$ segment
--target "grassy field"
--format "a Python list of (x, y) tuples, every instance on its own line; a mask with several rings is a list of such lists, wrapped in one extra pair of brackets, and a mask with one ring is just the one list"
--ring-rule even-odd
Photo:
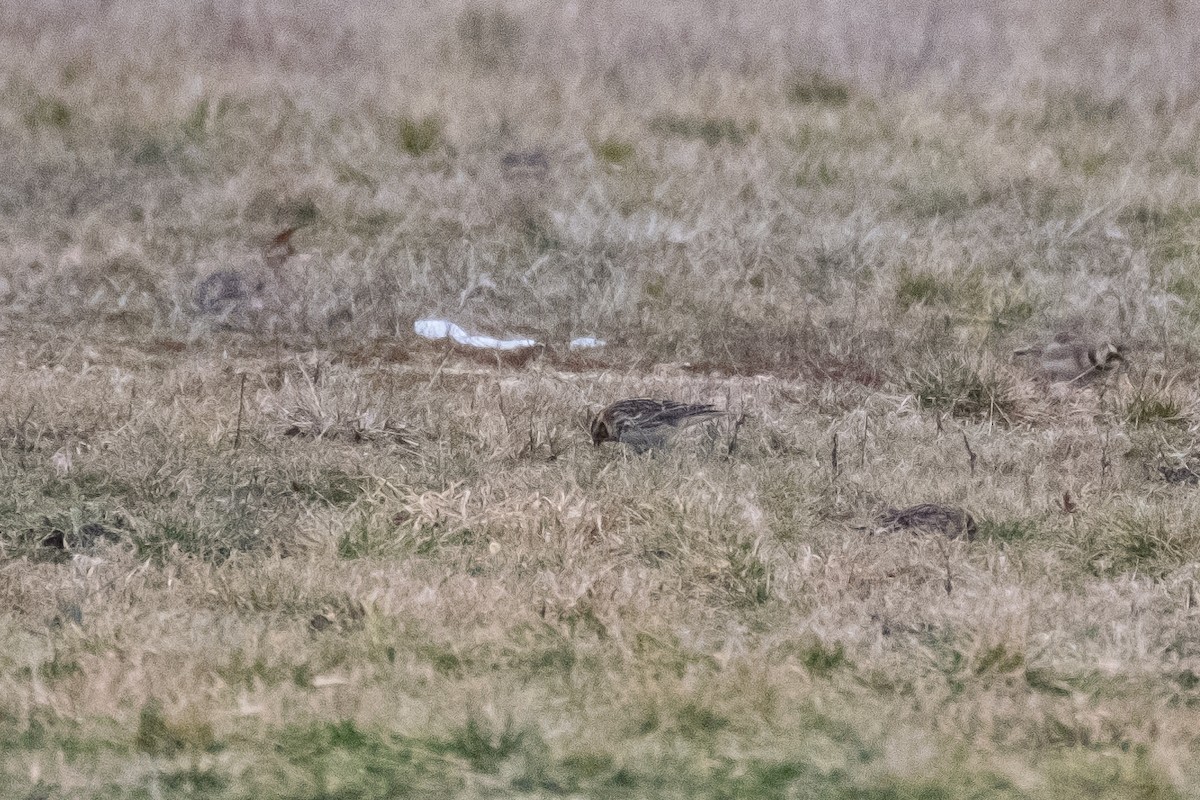
[[(1191, 65), (1200, 7), (1170, 2), (1137, 11), (1115, 3), (884, 4), (568, 3), (70, 1), (0, 7), (0, 684), (0, 796), (18, 798), (674, 797), (679, 798), (1200, 798), (1200, 611), (1197, 607), (1200, 446), (1200, 82)], [(588, 441), (587, 414), (631, 395), (714, 403), (735, 412), (645, 456)], [(1011, 352), (1081, 328), (1123, 345), (1127, 361), (1106, 381), (1051, 384)], [(921, 502), (960, 504), (979, 521), (976, 541), (870, 532), (881, 509)], [(420, 340), (411, 330), (422, 316), (546, 344), (531, 357), (499, 359)], [(237, 272), (255, 298), (212, 314), (197, 308), (196, 286), (217, 271)], [(293, 254), (263, 256), (271, 237), (294, 225)], [(607, 348), (570, 352), (575, 336), (602, 337)]]

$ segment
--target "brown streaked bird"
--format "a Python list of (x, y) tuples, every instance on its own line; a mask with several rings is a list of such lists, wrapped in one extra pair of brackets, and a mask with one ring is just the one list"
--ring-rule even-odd
[(974, 540), (977, 533), (977, 526), (971, 514), (962, 508), (928, 503), (916, 505), (901, 509), (887, 508), (876, 519), (875, 533), (891, 533), (904, 530), (916, 533), (921, 532), (942, 534), (951, 539), (964, 538), (968, 541)]
[(233, 270), (221, 270), (210, 274), (197, 284), (193, 298), (195, 305), (201, 313), (215, 315), (227, 315), (238, 308), (247, 308), (257, 310), (262, 308), (261, 296), (265, 288), (265, 281), (260, 277), (250, 277)]
[(501, 160), (501, 167), (506, 177), (513, 178), (529, 178), (539, 180), (544, 179), (550, 171), (550, 158), (541, 148), (525, 151), (512, 151), (505, 154)]
[(282, 231), (273, 237), (263, 250), (264, 261), (271, 269), (278, 269), (291, 257), (297, 252), (291, 242), (291, 238), (299, 230), (299, 226), (293, 226)]
[(1122, 347), (1106, 339), (1091, 339), (1069, 331), (1058, 333), (1050, 343), (1041, 347), (1024, 347), (1013, 351), (1016, 356), (1030, 355), (1039, 357), (1041, 372), (1053, 382), (1073, 382), (1086, 383), (1109, 372), (1125, 360)]
[(193, 295), (194, 307), (202, 314), (218, 317), (221, 324), (227, 327), (246, 328), (256, 324), (256, 317), (269, 308), (280, 306), (280, 294), (290, 284), (282, 267), (296, 252), (291, 240), (300, 227), (294, 225), (261, 242), (259, 251), (261, 262), (256, 264), (243, 263), (244, 269), (223, 269), (210, 273), (196, 285)]
[(602, 409), (591, 419), (590, 432), (594, 446), (598, 447), (606, 441), (620, 442), (629, 446), (639, 453), (662, 445), (672, 430), (726, 413), (709, 404), (691, 404), (668, 400), (636, 398), (618, 401)]

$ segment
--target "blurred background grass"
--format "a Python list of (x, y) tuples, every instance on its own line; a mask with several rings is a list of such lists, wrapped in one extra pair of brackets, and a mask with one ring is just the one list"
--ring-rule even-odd
[[(1116, 3), (932, 3), (788, 4), (675, 3), (499, 4), (66, 2), (0, 10), (5, 81), (0, 96), (0, 143), (9, 156), (0, 168), (0, 307), (22, 325), (107, 324), (109, 335), (201, 337), (223, 326), (294, 346), (402, 334), (420, 316), (443, 315), (492, 332), (534, 334), (550, 342), (596, 334), (653, 360), (683, 361), (728, 369), (826, 373), (869, 380), (918, 353), (997, 348), (1080, 321), (1122, 336), (1188, 366), (1200, 307), (1193, 267), (1200, 228), (1195, 182), (1198, 133), (1191, 4), (1159, 3), (1136, 14)], [(216, 270), (260, 272), (262, 243), (294, 224), (297, 255), (267, 281), (274, 289), (262, 314), (217, 321), (196, 312), (195, 284)]]

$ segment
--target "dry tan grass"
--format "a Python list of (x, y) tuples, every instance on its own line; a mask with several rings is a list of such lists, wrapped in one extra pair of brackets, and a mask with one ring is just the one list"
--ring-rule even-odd
[[(64, 793), (105, 783), (127, 793), (162, 784), (214, 796), (322, 791), (388, 792), (415, 780), (476, 795), (507, 791), (606, 793), (627, 781), (644, 788), (691, 774), (688, 791), (780, 794), (808, 784), (827, 792), (958, 792), (982, 782), (1000, 794), (1062, 796), (1102, 765), (1120, 788), (1150, 782), (1168, 794), (1191, 786), (1192, 700), (1196, 690), (1194, 529), (1200, 510), (1192, 488), (1165, 483), (1151, 468), (1160, 434), (1122, 425), (1119, 384), (1103, 400), (1090, 388), (1063, 402), (1041, 396), (1031, 425), (943, 418), (902, 394), (873, 393), (837, 403), (828, 385), (768, 376), (745, 379), (484, 368), (419, 350), (403, 363), (339, 368), (336, 350), (282, 357), (271, 347), (233, 357), (204, 344), (148, 361), (139, 342), (93, 345), (84, 364), (35, 341), (9, 346), (4, 358), (21, 366), (3, 384), (5, 408), (28, 410), (8, 426), (3, 451), (12, 493), (6, 506), (3, 575), (7, 781)], [(645, 457), (591, 446), (578, 420), (585, 401), (629, 392), (731, 402), (750, 414), (730, 455), (727, 428), (680, 439), (672, 449)], [(423, 434), (417, 451), (383, 442), (286, 436), (275, 411), (294, 401), (293, 377), (307, 375), (324, 401), (346, 396)], [(976, 542), (855, 530), (884, 506), (912, 499), (963, 504), (981, 520)], [(253, 387), (234, 450), (241, 373)], [(52, 529), (65, 531), (68, 552), (37, 543)], [(86, 525), (103, 525), (111, 537), (80, 539)], [(385, 778), (362, 776), (373, 762)]]
[[(82, 2), (0, 7), (0, 321), (0, 659), (0, 795), (16, 797), (1068, 797), (1200, 797), (1197, 616), (1197, 409), (1200, 98), (1191, 64), (1198, 10), (1175, 2), (1136, 11), (1111, 3), (885, 4), (576, 3)], [(587, 412), (631, 395), (713, 403), (737, 412), (645, 457), (588, 441)], [(1106, 382), (1055, 385), (1008, 353), (1078, 327), (1122, 343), (1128, 362)], [(921, 502), (963, 506), (979, 523), (975, 542), (865, 531), (882, 509)], [(411, 323), (431, 315), (497, 336), (532, 336), (546, 345), (508, 360), (420, 341)], [(254, 296), (215, 315), (196, 306), (197, 283), (222, 270), (245, 276)], [(296, 225), (292, 254), (263, 250), (276, 234)], [(570, 352), (575, 335), (608, 339), (604, 350)]]

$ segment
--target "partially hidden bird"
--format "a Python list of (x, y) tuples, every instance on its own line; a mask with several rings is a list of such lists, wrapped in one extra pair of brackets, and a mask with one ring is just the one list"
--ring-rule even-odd
[(977, 534), (977, 525), (971, 514), (963, 509), (957, 507), (928, 503), (924, 503), (901, 509), (887, 508), (876, 518), (876, 533), (888, 533), (900, 531), (938, 533), (952, 539), (963, 538), (969, 541), (974, 540)]
[(1120, 345), (1099, 337), (1089, 337), (1069, 330), (1057, 334), (1052, 341), (1043, 346), (1024, 347), (1013, 351), (1015, 356), (1034, 356), (1039, 358), (1041, 373), (1052, 382), (1087, 383), (1111, 371), (1125, 360), (1124, 350)]
[(600, 410), (591, 420), (590, 431), (593, 444), (597, 447), (607, 441), (622, 443), (639, 453), (662, 446), (668, 435), (676, 429), (726, 413), (709, 404), (693, 404), (661, 399), (635, 398), (615, 402)]

